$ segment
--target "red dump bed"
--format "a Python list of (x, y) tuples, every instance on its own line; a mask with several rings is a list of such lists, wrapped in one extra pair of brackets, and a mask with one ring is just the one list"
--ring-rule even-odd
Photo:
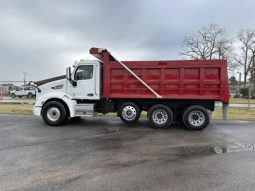
[[(171, 61), (168, 60), (164, 61), (124, 61), (122, 62), (157, 93), (164, 99), (193, 99), (214, 100), (218, 100), (227, 103), (229, 102), (229, 92), (227, 70), (227, 64), (226, 60), (189, 60)], [(103, 97), (108, 98), (132, 98), (143, 99), (148, 98), (157, 98), (147, 87), (138, 80), (126, 69), (106, 50), (95, 48), (91, 48), (90, 53), (102, 61), (103, 65)]]

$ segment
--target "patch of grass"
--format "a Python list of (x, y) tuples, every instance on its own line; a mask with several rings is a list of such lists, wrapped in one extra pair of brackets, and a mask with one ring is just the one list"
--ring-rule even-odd
[[(240, 98), (231, 98), (230, 101), (230, 105), (232, 103), (247, 104), (248, 104), (248, 99)], [(255, 99), (251, 99), (250, 102), (251, 104), (255, 104)]]
[[(249, 109), (249, 110), (245, 108), (229, 108), (228, 110), (227, 119), (230, 120), (255, 120), (255, 109)], [(223, 119), (222, 115), (222, 111), (221, 107), (215, 107), (215, 111), (212, 114), (211, 119)]]
[(0, 104), (0, 113), (5, 114), (25, 114), (29, 115), (33, 114), (33, 105), (27, 104)]

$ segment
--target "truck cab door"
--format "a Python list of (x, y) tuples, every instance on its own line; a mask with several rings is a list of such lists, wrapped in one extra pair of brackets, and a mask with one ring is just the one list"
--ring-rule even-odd
[(72, 90), (69, 91), (71, 91), (70, 94), (74, 99), (83, 99), (92, 100), (99, 99), (99, 91), (98, 93), (99, 87), (99, 80), (98, 82), (99, 76), (99, 68), (97, 64), (88, 64), (84, 65), (79, 65), (76, 69), (74, 73), (73, 79), (77, 82), (76, 86), (73, 86)]

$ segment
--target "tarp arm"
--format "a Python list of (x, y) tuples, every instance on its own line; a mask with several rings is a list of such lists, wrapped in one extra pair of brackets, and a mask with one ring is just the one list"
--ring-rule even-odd
[(103, 62), (102, 54), (105, 50), (108, 53), (111, 59), (116, 61), (117, 62), (122, 66), (130, 73), (139, 81), (148, 89), (157, 97), (155, 98), (162, 98), (162, 96), (161, 96), (157, 93), (145, 82), (138, 76), (129, 68), (122, 62), (120, 61), (115, 57), (108, 51), (106, 49), (100, 48), (91, 48), (90, 50), (90, 54), (91, 54), (97, 58), (101, 61)]
[(151, 87), (138, 76), (130, 69), (122, 62), (120, 61), (115, 57), (111, 54), (111, 55), (114, 59), (116, 61), (121, 65), (129, 72), (139, 81), (148, 89), (158, 98), (162, 98), (162, 96), (161, 96), (154, 91)]

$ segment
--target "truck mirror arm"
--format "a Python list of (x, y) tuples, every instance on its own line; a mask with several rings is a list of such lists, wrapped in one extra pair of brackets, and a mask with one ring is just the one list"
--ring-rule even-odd
[(77, 86), (77, 82), (69, 78), (66, 79), (75, 87)]

